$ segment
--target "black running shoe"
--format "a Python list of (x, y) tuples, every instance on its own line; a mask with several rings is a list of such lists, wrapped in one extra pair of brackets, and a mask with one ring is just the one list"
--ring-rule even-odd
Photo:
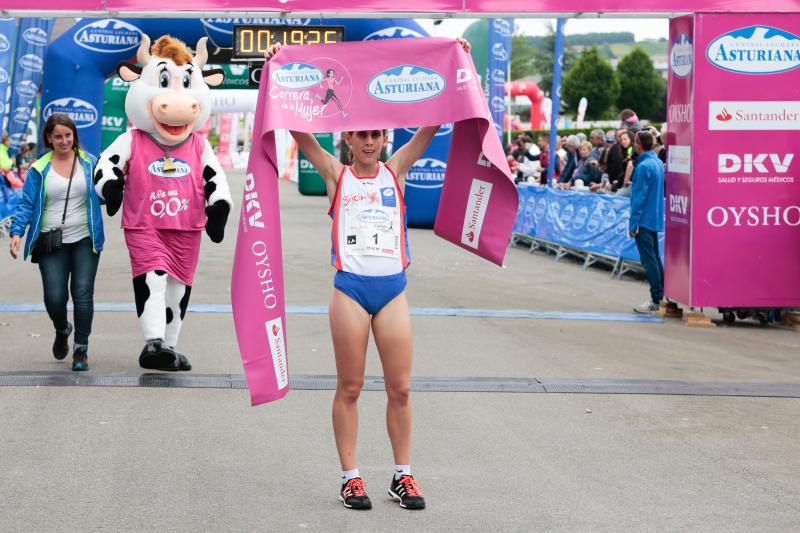
[(420, 510), (425, 508), (425, 501), (415, 480), (412, 475), (402, 475), (399, 480), (393, 478), (388, 492), (392, 499), (398, 501), (401, 507), (410, 510)]
[(168, 347), (162, 339), (154, 339), (148, 341), (142, 350), (139, 357), (139, 363), (142, 368), (166, 371), (175, 371), (179, 370), (180, 362), (175, 351)]
[(69, 337), (73, 330), (72, 324), (68, 322), (66, 333), (56, 331), (55, 339), (53, 343), (52, 350), (53, 355), (57, 360), (61, 360), (65, 359), (69, 352)]
[(88, 354), (83, 348), (79, 348), (74, 351), (73, 356), (72, 371), (89, 371), (88, 360)]
[(343, 484), (339, 496), (340, 500), (346, 508), (361, 510), (368, 510), (372, 508), (371, 502), (364, 489), (367, 484), (359, 477), (351, 479)]

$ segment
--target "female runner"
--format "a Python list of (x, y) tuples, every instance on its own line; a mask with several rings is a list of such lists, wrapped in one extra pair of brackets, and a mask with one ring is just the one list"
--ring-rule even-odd
[[(345, 166), (321, 147), (312, 134), (292, 131), (295, 141), (324, 180), (331, 205), (329, 213), (333, 217), (331, 263), (337, 271), (334, 277), (334, 289), (329, 306), (329, 317), (337, 370), (337, 385), (332, 408), (333, 429), (342, 472), (342, 482), (339, 498), (347, 508), (367, 510), (372, 507), (357, 465), (356, 450), (358, 423), (357, 404), (364, 380), (366, 354), (370, 327), (382, 362), (387, 397), (386, 422), (395, 462), (388, 494), (405, 509), (425, 509), (425, 500), (412, 474), (410, 465), (412, 413), (409, 397), (409, 383), (412, 360), (411, 324), (408, 303), (405, 295), (406, 279), (405, 270), (409, 263), (405, 209), (403, 198), (405, 177), (409, 169), (422, 155), (438, 130), (438, 126), (420, 127), (408, 143), (396, 151), (386, 164), (378, 160), (387, 138), (386, 130), (345, 132), (351, 166)], [(265, 53), (267, 61), (281, 48), (277, 43)], [(468, 54), (471, 46), (465, 39), (457, 39)]]

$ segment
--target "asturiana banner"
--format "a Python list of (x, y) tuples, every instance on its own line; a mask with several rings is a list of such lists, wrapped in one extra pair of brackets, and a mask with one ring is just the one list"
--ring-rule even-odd
[(489, 104), (496, 129), (500, 138), (502, 138), (506, 107), (505, 102), (505, 83), (507, 79), (512, 49), (512, 37), (514, 25), (514, 19), (490, 19), (489, 24), (489, 49), (488, 72), (489, 78), (487, 82), (489, 90)]
[[(269, 62), (260, 87), (251, 154), (246, 175), (232, 279), (232, 299), (235, 328), (253, 405), (280, 399), (288, 392), (290, 385), (288, 366), (278, 190), (278, 174), (274, 129), (284, 129), (309, 132), (366, 130), (425, 126), (455, 123), (450, 157), (446, 171), (442, 197), (434, 229), (439, 236), (498, 265), (502, 264), (518, 207), (518, 195), (470, 57), (453, 39), (429, 38), (285, 47)], [(321, 102), (329, 91), (334, 91), (338, 102), (325, 105)], [(466, 69), (471, 75), (458, 77)]]
[(16, 37), (17, 21), (15, 18), (0, 18), (0, 130), (4, 130), (4, 122), (8, 108), (8, 90), (11, 80), (13, 49)]
[(26, 133), (44, 71), (44, 57), (55, 20), (51, 18), (23, 18), (20, 22), (17, 37), (14, 58), (14, 68), (12, 86), (11, 99), (8, 111), (8, 126), (7, 130), (10, 137), (10, 147), (12, 151), (16, 152), (25, 140)]

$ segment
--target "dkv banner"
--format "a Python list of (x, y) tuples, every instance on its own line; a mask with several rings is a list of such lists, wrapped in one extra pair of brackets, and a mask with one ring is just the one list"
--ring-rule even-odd
[[(426, 126), (455, 123), (449, 160), (434, 230), (438, 236), (501, 266), (520, 201), (470, 56), (453, 39), (427, 38), (284, 47), (267, 65), (267, 73), (261, 78), (251, 154), (248, 166), (232, 275), (232, 302), (235, 327), (253, 406), (282, 398), (290, 389), (285, 328), (286, 324), (278, 194), (278, 174), (274, 129), (284, 129), (307, 132), (349, 131)], [(321, 103), (331, 91), (337, 96), (326, 105)]]

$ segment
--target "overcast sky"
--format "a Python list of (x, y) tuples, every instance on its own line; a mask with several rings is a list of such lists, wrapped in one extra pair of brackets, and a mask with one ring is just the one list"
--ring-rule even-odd
[[(568, 19), (565, 29), (566, 35), (596, 32), (615, 32), (624, 31), (633, 32), (637, 41), (648, 39), (668, 38), (669, 26), (669, 19), (611, 19), (604, 18), (600, 19)], [(418, 21), (432, 36), (453, 37), (459, 37), (467, 27), (477, 19), (444, 19), (441, 24), (434, 26), (432, 19), (419, 19)], [(515, 19), (515, 32), (533, 36), (546, 34), (545, 29), (549, 19)]]

